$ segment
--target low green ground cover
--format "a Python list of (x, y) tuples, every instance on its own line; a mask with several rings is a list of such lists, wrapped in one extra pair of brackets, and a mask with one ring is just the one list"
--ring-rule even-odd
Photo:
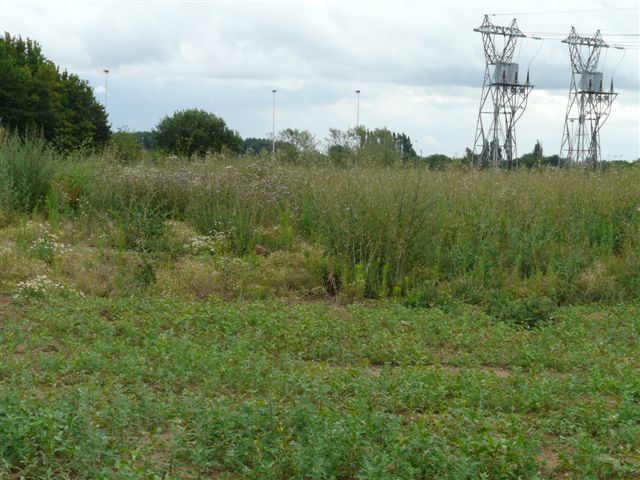
[(69, 293), (40, 300), (0, 298), (0, 477), (7, 478), (451, 478), (637, 478), (640, 467), (640, 309), (637, 305), (610, 307), (562, 307), (544, 325), (529, 329), (488, 316), (475, 307), (453, 305), (446, 308), (414, 309), (395, 304), (341, 306), (299, 302), (209, 302), (152, 296), (114, 299), (86, 298)]

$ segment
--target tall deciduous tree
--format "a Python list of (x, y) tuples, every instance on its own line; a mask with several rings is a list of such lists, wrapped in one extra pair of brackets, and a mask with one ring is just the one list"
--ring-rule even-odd
[(90, 146), (99, 146), (109, 140), (110, 130), (104, 108), (95, 98), (92, 90), (88, 83), (77, 76), (66, 72), (61, 73), (53, 62), (45, 58), (38, 43), (32, 40), (6, 34), (0, 41), (0, 124), (21, 134), (30, 131), (41, 132), (46, 139), (64, 149), (72, 149), (81, 145)]
[(243, 145), (243, 141), (237, 132), (227, 127), (224, 120), (211, 113), (197, 109), (187, 109), (175, 113), (162, 119), (156, 127), (156, 135), (159, 147), (173, 153), (189, 156), (194, 155), (203, 155), (208, 152), (219, 152), (225, 149), (235, 153), (241, 152)]

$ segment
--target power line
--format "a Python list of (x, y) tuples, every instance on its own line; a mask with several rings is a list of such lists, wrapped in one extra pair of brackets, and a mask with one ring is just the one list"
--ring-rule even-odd
[[(524, 32), (531, 35), (544, 35), (553, 36), (551, 35), (560, 36), (566, 36), (569, 34), (566, 32), (550, 32), (533, 31), (529, 32)], [(605, 31), (601, 30), (601, 33), (609, 37), (627, 36), (634, 37), (640, 37), (640, 34), (618, 34)]]
[[(527, 37), (536, 40), (543, 40), (562, 41), (567, 34), (566, 33), (561, 35), (557, 34), (554, 37), (554, 34), (541, 32), (524, 32)], [(640, 48), (640, 42), (619, 41), (621, 42), (617, 42), (609, 43), (603, 48), (629, 49)]]
[(615, 11), (623, 11), (638, 10), (638, 7), (628, 7), (624, 8), (612, 8), (602, 9), (580, 10), (546, 11), (532, 11), (526, 12), (504, 13), (497, 13), (487, 14), (490, 16), (511, 16), (534, 15), (546, 15), (561, 14), (565, 14), (572, 13), (570, 14), (593, 13), (601, 13)]

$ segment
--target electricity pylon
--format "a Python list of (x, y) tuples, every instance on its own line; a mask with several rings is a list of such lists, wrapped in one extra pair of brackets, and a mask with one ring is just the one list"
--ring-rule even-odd
[(516, 145), (515, 124), (524, 112), (529, 94), (533, 87), (530, 83), (528, 71), (525, 83), (519, 83), (519, 65), (513, 61), (517, 40), (526, 36), (518, 27), (515, 18), (509, 27), (493, 25), (486, 14), (482, 25), (473, 30), (482, 34), (486, 64), (474, 145), (474, 153), (481, 167), (496, 167), (505, 166), (510, 169), (514, 167), (514, 159), (517, 155)]
[(609, 47), (602, 39), (599, 30), (591, 37), (580, 37), (573, 26), (569, 35), (562, 43), (568, 43), (572, 70), (570, 88), (562, 139), (560, 157), (565, 158), (568, 164), (583, 164), (595, 167), (601, 160), (600, 137), (600, 130), (608, 118), (613, 101), (618, 94), (614, 91), (612, 78), (609, 91), (603, 91), (603, 73), (598, 68), (601, 49)]

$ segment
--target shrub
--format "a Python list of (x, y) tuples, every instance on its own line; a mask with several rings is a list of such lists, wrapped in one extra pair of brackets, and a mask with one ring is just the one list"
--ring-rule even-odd
[(436, 281), (429, 281), (409, 290), (406, 294), (402, 301), (403, 305), (414, 308), (429, 308), (438, 304), (439, 296)]
[(499, 291), (491, 293), (487, 308), (489, 314), (498, 320), (523, 326), (526, 328), (534, 328), (552, 320), (557, 307), (553, 301), (546, 297), (533, 296), (522, 298), (512, 298), (507, 294)]
[(143, 289), (152, 285), (156, 282), (156, 265), (148, 259), (144, 259), (141, 263), (137, 265), (134, 271), (134, 278), (135, 284), (139, 287)]

